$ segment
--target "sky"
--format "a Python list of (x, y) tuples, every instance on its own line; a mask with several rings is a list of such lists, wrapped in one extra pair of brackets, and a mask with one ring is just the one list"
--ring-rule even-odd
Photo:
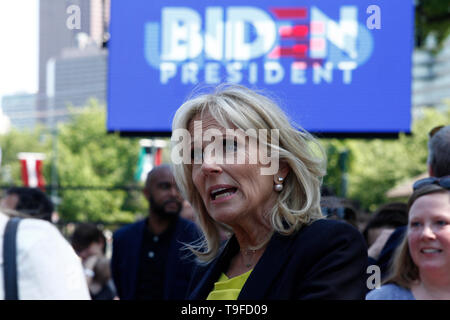
[(1, 97), (6, 94), (13, 94), (19, 92), (36, 93), (38, 88), (38, 18), (39, 0), (0, 0), (0, 105), (1, 103)]

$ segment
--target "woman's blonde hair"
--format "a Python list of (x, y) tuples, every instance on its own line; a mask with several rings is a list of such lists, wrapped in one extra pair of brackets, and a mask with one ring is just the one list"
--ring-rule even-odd
[[(395, 283), (400, 286), (410, 289), (415, 282), (420, 281), (419, 269), (412, 259), (408, 243), (408, 236), (406, 231), (403, 240), (395, 252), (390, 269), (390, 275), (383, 283)], [(427, 185), (413, 192), (408, 201), (408, 214), (412, 206), (417, 199), (423, 196), (435, 193), (449, 193), (450, 197), (450, 191), (438, 185), (433, 184)]]
[[(322, 148), (313, 136), (301, 128), (293, 126), (285, 114), (272, 100), (261, 94), (242, 86), (225, 84), (216, 88), (214, 92), (197, 96), (187, 101), (177, 110), (172, 123), (172, 132), (178, 129), (188, 129), (191, 121), (195, 116), (208, 113), (221, 125), (225, 128), (230, 128), (234, 127), (246, 131), (250, 129), (267, 129), (268, 149), (273, 148), (278, 151), (280, 161), (284, 161), (290, 168), (290, 172), (286, 178), (276, 203), (269, 213), (271, 225), (276, 232), (288, 235), (298, 230), (304, 225), (323, 217), (320, 206), (320, 189), (322, 178), (326, 172), (326, 157)], [(183, 195), (192, 205), (199, 216), (198, 220), (205, 236), (198, 246), (191, 245), (190, 249), (196, 254), (200, 261), (209, 262), (217, 256), (220, 245), (219, 223), (213, 220), (208, 213), (200, 195), (192, 182), (192, 165), (184, 163), (173, 165), (174, 175)], [(279, 142), (274, 144), (269, 135), (270, 129), (278, 129), (279, 135)], [(312, 149), (315, 144), (316, 150)]]
[(403, 239), (400, 245), (395, 251), (391, 267), (391, 276), (386, 279), (383, 283), (394, 283), (405, 288), (410, 289), (412, 284), (419, 279), (419, 272), (418, 268), (412, 259), (409, 249), (408, 240), (407, 234), (405, 234)]

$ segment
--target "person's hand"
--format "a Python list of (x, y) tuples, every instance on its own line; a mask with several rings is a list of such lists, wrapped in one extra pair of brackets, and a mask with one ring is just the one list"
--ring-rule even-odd
[(394, 229), (384, 229), (376, 239), (374, 243), (372, 244), (368, 250), (368, 256), (373, 258), (377, 260), (384, 246), (391, 235), (394, 231)]
[(91, 256), (85, 260), (84, 265), (85, 269), (92, 270), (93, 270), (97, 262), (99, 257), (97, 255), (93, 255)]
[(94, 255), (102, 255), (103, 253), (103, 243), (99, 242), (93, 242), (86, 248), (78, 253), (78, 254), (82, 259), (84, 261), (90, 257)]
[(103, 251), (103, 244), (99, 242), (93, 242), (89, 247), (89, 255), (102, 255)]
[(93, 283), (93, 279), (95, 275), (94, 271), (93, 271), (96, 264), (99, 258), (100, 257), (96, 255), (92, 255), (85, 260), (83, 264), (87, 283), (88, 287), (90, 288), (90, 287)]

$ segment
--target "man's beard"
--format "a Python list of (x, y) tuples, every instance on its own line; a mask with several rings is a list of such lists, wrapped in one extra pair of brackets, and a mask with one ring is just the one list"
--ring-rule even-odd
[[(158, 217), (165, 219), (170, 220), (176, 219), (181, 211), (182, 207), (182, 203), (177, 200), (173, 199), (170, 199), (166, 201), (161, 205), (157, 204), (153, 197), (151, 195), (149, 199), (149, 200), (151, 211), (155, 213)], [(172, 203), (172, 202), (177, 204), (177, 208), (174, 212), (173, 210), (169, 211), (166, 210), (165, 207), (168, 203)]]

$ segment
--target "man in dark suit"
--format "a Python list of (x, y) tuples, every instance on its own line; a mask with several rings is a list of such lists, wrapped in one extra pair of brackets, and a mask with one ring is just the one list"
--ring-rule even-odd
[(143, 192), (150, 205), (148, 218), (123, 227), (114, 233), (113, 240), (113, 249), (111, 265), (113, 277), (120, 300), (161, 300), (184, 299), (187, 293), (187, 288), (195, 263), (192, 257), (186, 257), (188, 252), (182, 251), (183, 243), (190, 243), (198, 239), (199, 234), (194, 223), (179, 217), (183, 200), (180, 194), (169, 165), (161, 165), (152, 170), (148, 175)]

